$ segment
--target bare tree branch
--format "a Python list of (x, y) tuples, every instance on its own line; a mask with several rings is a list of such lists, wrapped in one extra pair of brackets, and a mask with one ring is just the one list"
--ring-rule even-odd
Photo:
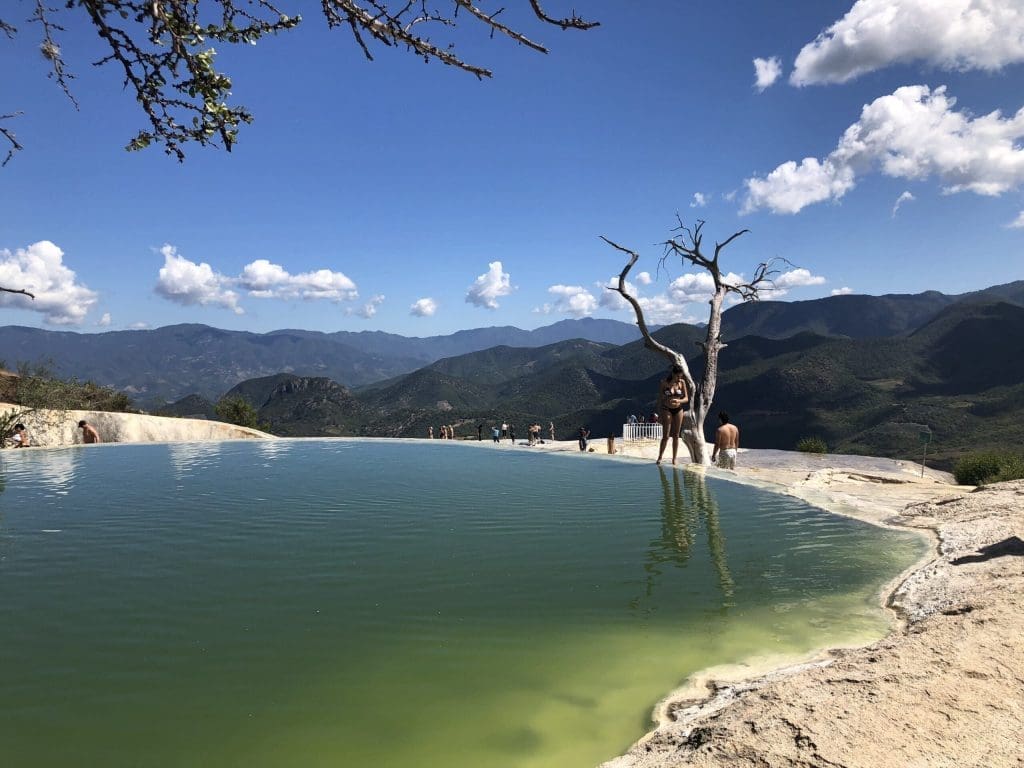
[(0, 291), (15, 294), (25, 295), (34, 300), (35, 299), (35, 295), (23, 289), (13, 289), (0, 286)]
[(747, 229), (743, 229), (733, 234), (722, 243), (716, 243), (713, 261), (717, 263), (722, 250), (734, 240), (744, 234), (750, 231)]
[(694, 391), (695, 383), (690, 372), (685, 356), (655, 339), (649, 330), (645, 320), (642, 308), (638, 300), (629, 293), (627, 285), (627, 276), (639, 258), (639, 254), (618, 244), (602, 235), (601, 239), (620, 252), (627, 254), (630, 258), (620, 274), (616, 286), (608, 286), (608, 290), (612, 290), (620, 294), (633, 308), (637, 322), (643, 336), (645, 347), (665, 357), (672, 363), (681, 367), (684, 372), (684, 377), (691, 392)]
[(41, 54), (51, 63), (51, 70), (48, 74), (49, 78), (55, 80), (61, 89), (77, 110), (79, 106), (77, 101), (71, 92), (68, 81), (74, 79), (74, 75), (66, 71), (60, 47), (55, 40), (55, 33), (63, 32), (64, 28), (50, 21), (49, 13), (55, 9), (48, 8), (44, 0), (36, 0), (36, 6), (34, 14), (30, 17), (29, 21), (37, 23), (42, 29), (43, 38), (39, 47)]
[(492, 37), (496, 31), (532, 49), (542, 53), (548, 53), (547, 49), (501, 23), (495, 18), (505, 9), (501, 8), (491, 14), (484, 13), (472, 3), (467, 0), (455, 0), (457, 8), (465, 8), (470, 14), (490, 27)]
[[(22, 149), (22, 145), (18, 142), (14, 132), (0, 124), (0, 134), (10, 145), (4, 160), (0, 163), (0, 167), (6, 166), (16, 152)], [(0, 121), (12, 119), (22, 113), (18, 113), (0, 115)]]
[(599, 26), (600, 22), (589, 22), (575, 15), (575, 11), (569, 18), (557, 19), (553, 18), (546, 14), (538, 0), (530, 0), (530, 4), (537, 18), (547, 23), (559, 26), (563, 29), (575, 29), (586, 30)]

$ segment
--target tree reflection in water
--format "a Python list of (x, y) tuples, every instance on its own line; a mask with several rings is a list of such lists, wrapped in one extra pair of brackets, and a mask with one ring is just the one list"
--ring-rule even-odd
[(644, 598), (651, 598), (660, 582), (667, 567), (685, 567), (694, 550), (697, 527), (703, 523), (707, 536), (707, 546), (722, 596), (722, 608), (732, 607), (735, 586), (729, 571), (724, 537), (720, 525), (718, 505), (712, 492), (708, 489), (704, 472), (668, 470), (658, 466), (663, 491), (661, 535), (650, 543), (644, 565), (646, 574), (645, 595), (632, 600), (631, 607), (639, 608)]

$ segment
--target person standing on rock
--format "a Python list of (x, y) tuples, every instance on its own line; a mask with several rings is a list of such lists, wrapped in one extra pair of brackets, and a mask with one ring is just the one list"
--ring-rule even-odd
[(718, 414), (721, 425), (717, 430), (714, 449), (710, 461), (715, 462), (717, 457), (717, 463), (720, 468), (734, 470), (739, 446), (739, 430), (735, 425), (730, 423), (730, 418), (727, 412), (723, 411)]
[(579, 448), (581, 452), (586, 452), (588, 447), (588, 442), (590, 434), (590, 430), (585, 426), (581, 426), (579, 429)]
[(84, 444), (94, 444), (102, 442), (99, 434), (97, 430), (85, 420), (80, 420), (78, 423), (78, 428), (82, 430), (82, 439)]
[(672, 440), (672, 465), (676, 464), (677, 460), (678, 448), (685, 410), (689, 401), (689, 396), (683, 370), (680, 365), (673, 365), (668, 375), (659, 384), (659, 389), (657, 401), (662, 429), (662, 435), (656, 463), (661, 464), (670, 436)]
[(553, 443), (555, 439), (555, 428), (553, 422), (549, 422), (549, 430), (550, 439)]

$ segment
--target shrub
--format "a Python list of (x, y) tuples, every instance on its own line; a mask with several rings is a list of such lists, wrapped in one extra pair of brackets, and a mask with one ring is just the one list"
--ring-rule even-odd
[(796, 447), (798, 451), (808, 453), (824, 454), (828, 450), (827, 445), (824, 440), (818, 437), (806, 437), (800, 439), (797, 443)]
[(958, 461), (954, 470), (954, 475), (957, 483), (961, 485), (982, 485), (991, 483), (1024, 478), (1024, 457), (1013, 453), (993, 451), (965, 456)]
[(241, 396), (224, 397), (214, 405), (215, 414), (219, 419), (237, 425), (250, 428), (263, 430), (267, 428), (259, 422), (258, 413), (254, 406)]
[(77, 378), (61, 379), (55, 375), (52, 364), (46, 363), (35, 364), (19, 363), (19, 374), (15, 383), (17, 403), (29, 409), (112, 411), (119, 412), (131, 411), (132, 400), (124, 393), (89, 381), (81, 382)]

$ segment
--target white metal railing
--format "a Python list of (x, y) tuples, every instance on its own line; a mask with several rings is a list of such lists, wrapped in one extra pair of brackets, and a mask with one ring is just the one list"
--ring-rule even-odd
[(630, 442), (652, 440), (660, 440), (662, 436), (662, 427), (660, 423), (627, 423), (623, 425), (623, 442)]

